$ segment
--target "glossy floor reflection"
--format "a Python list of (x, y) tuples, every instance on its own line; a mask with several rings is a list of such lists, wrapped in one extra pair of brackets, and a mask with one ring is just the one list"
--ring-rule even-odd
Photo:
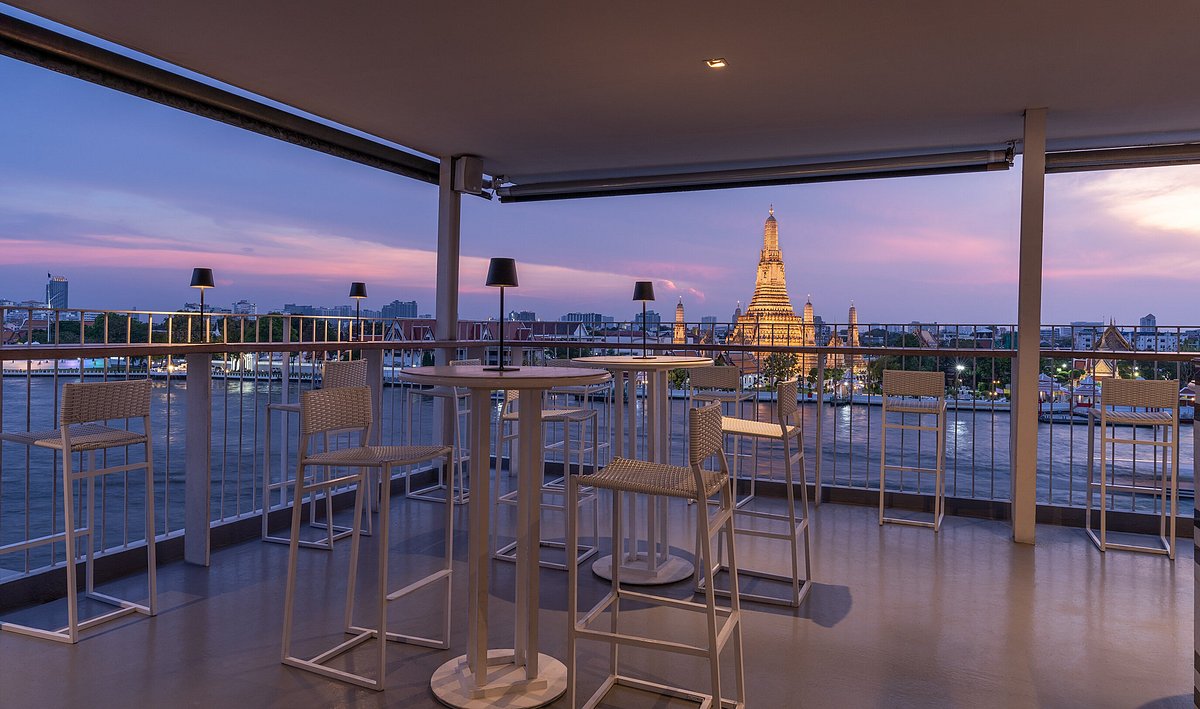
[[(942, 532), (891, 525), (879, 528), (873, 508), (826, 504), (813, 517), (816, 587), (799, 610), (747, 604), (745, 628), (749, 707), (1191, 707), (1192, 545), (1181, 543), (1179, 559), (1094, 550), (1081, 530), (1041, 525), (1036, 548), (1012, 544), (1004, 523), (947, 517)], [(92, 631), (75, 647), (0, 633), (0, 707), (437, 707), (427, 685), (434, 668), (464, 650), (466, 627), (457, 613), (452, 651), (392, 645), (386, 692), (359, 690), (279, 664), (286, 547), (253, 541), (215, 552), (211, 569), (176, 563), (160, 569), (160, 616), (124, 619)], [(335, 553), (304, 550), (297, 622), (298, 651), (331, 644), (338, 632), (349, 544), (342, 542)], [(395, 586), (425, 573), (439, 552), (436, 503), (398, 500), (394, 504), (393, 565)], [(543, 569), (541, 592), (543, 651), (561, 658), (565, 649), (565, 572)], [(701, 662), (622, 649), (623, 657), (649, 676), (675, 683), (706, 682)], [(492, 564), (493, 639), (511, 633), (513, 568), (505, 562)], [(392, 608), (393, 630), (433, 631), (437, 595), (431, 590)], [(685, 627), (674, 614), (656, 609), (622, 612), (635, 625), (653, 625), (682, 639), (699, 639), (701, 626)], [(580, 664), (584, 691), (595, 687), (608, 662), (603, 646), (584, 644)], [(465, 512), (458, 520), (455, 604), (460, 611), (466, 603)], [(608, 707), (688, 707), (623, 689), (610, 695)], [(742, 546), (743, 560), (766, 566), (784, 545), (760, 540)], [(689, 509), (674, 501), (675, 546), (690, 547)], [(588, 574), (581, 605), (600, 596), (606, 583)], [(25, 618), (66, 614), (61, 604), (20, 614)], [(670, 592), (688, 596), (687, 584), (676, 584)]]

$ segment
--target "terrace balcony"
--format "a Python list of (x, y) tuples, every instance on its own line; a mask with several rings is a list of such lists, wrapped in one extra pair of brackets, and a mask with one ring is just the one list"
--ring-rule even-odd
[[(820, 505), (814, 509), (814, 591), (798, 610), (746, 604), (747, 672), (750, 706), (858, 706), (1186, 706), (1191, 544), (1180, 544), (1177, 560), (1118, 552), (1098, 553), (1081, 530), (1086, 492), (1086, 428), (1052, 418), (1038, 427), (1038, 545), (1012, 544), (1009, 517), (1011, 477), (1006, 338), (934, 338), (935, 346), (907, 347), (902, 335), (860, 348), (785, 348), (703, 343), (651, 343), (649, 347), (745, 361), (772, 355), (814, 354), (820, 364), (800, 398), (809, 485)], [(290, 316), (214, 316), (211, 328), (200, 328), (197, 314), (60, 312), (58, 322), (109, 323), (90, 331), (59, 327), (56, 345), (9, 345), (0, 350), (3, 433), (52, 428), (62, 383), (150, 377), (156, 379), (154, 437), (159, 505), (160, 613), (118, 622), (69, 647), (0, 632), (6, 706), (75, 706), (98, 697), (106, 704), (228, 703), (232, 705), (433, 706), (428, 680), (434, 669), (461, 650), (466, 627), (456, 625), (450, 651), (395, 648), (388, 654), (391, 677), (384, 693), (357, 690), (284, 667), (277, 662), (287, 548), (259, 543), (266, 406), (318, 385), (324, 359), (365, 357), (373, 373), (386, 443), (406, 440), (406, 410), (415, 388), (399, 382), (395, 371), (422, 363), (435, 349), (495, 360), (494, 340), (407, 341), (414, 322)], [(946, 369), (950, 402), (947, 458), (948, 520), (940, 533), (876, 524), (879, 412), (871, 387), (882, 367)], [(62, 527), (52, 455), (6, 442), (0, 462), (0, 543), (18, 542)], [(50, 627), (64, 614), (63, 587), (64, 554), (60, 546), (0, 556), (0, 619)], [(138, 491), (112, 481), (103, 491), (98, 573), (108, 587), (136, 594), (142, 534)], [(606, 334), (583, 330), (518, 334), (506, 358), (534, 365), (546, 357), (640, 348), (640, 331), (619, 326)], [(392, 508), (397, 531), (390, 545), (397, 585), (429, 564), (438, 505), (396, 496)], [(321, 587), (300, 610), (302, 644), (329, 640), (327, 605), (342, 597), (347, 544), (302, 559)], [(565, 644), (564, 572), (543, 569), (540, 609), (544, 651), (561, 655)], [(1152, 377), (1193, 377), (1194, 355), (1187, 352), (1102, 352), (1104, 359), (1134, 363)], [(1113, 500), (1108, 516), (1113, 530), (1142, 533), (1156, 527), (1153, 498), (1131, 495)], [(1180, 539), (1191, 535), (1195, 432), (1185, 425), (1181, 455)], [(514, 575), (510, 564), (493, 561), (494, 633), (511, 628)], [(295, 462), (295, 418), (273, 425), (273, 474)], [(782, 505), (778, 457), (763, 449), (757, 460), (764, 505)], [(888, 503), (916, 511), (929, 509), (931, 482), (909, 480)], [(439, 436), (432, 403), (420, 403), (411, 433), (423, 442)], [(1077, 375), (1048, 390), (1047, 410), (1085, 394)], [(671, 527), (679, 552), (691, 556), (694, 532), (681, 505)], [(1081, 359), (1098, 360), (1097, 352), (1045, 349), (1048, 372)], [(672, 401), (672, 458), (683, 461), (682, 391)], [(675, 681), (693, 670), (646, 656), (645, 669), (656, 678)], [(778, 549), (750, 542), (741, 553), (767, 566), (779, 562)], [(456, 565), (465, 578), (466, 508), (456, 520)], [(606, 706), (646, 707), (647, 697), (631, 690), (614, 694)], [(119, 344), (103, 341), (115, 322), (160, 323), (161, 327), (127, 327)], [(395, 619), (419, 632), (426, 598)], [(1012, 333), (1008, 326), (949, 325), (944, 331)], [(747, 410), (768, 418), (772, 392), (764, 389)], [(212, 462), (198, 467), (190, 441), (207, 440)], [(68, 680), (48, 682), (41, 669), (70, 662)], [(860, 373), (830, 365), (855, 353), (866, 361)], [(286, 535), (287, 507), (270, 510), (271, 526)], [(463, 331), (495, 336), (495, 323), (463, 323)], [(453, 596), (457, 618), (469, 607), (462, 582)], [(1122, 461), (1122, 474), (1147, 474), (1150, 464)], [(584, 671), (601, 667), (602, 648), (583, 659)], [(750, 472), (752, 448), (742, 446), (742, 478)], [(547, 514), (548, 537), (562, 534), (557, 517)], [(599, 594), (606, 584), (591, 578), (583, 596)], [(117, 681), (130, 661), (138, 682)], [(691, 594), (686, 580), (671, 588), (681, 598)], [(348, 495), (340, 496), (338, 516), (346, 518)], [(359, 588), (362, 609), (373, 603)], [(562, 468), (552, 455), (547, 472)]]
[[(371, 3), (211, 3), (116, 0), (9, 0), (0, 13), (0, 55), (431, 186), (436, 184), (436, 319), (411, 329), (400, 323), (272, 318), (238, 319), (161, 314), (139, 334), (131, 313), (105, 314), (98, 339), (71, 339), (70, 317), (41, 317), (46, 345), (32, 346), (35, 318), (0, 338), (0, 361), (26, 366), (0, 381), (0, 422), (6, 435), (54, 426), (62, 381), (153, 376), (159, 505), (151, 536), (163, 567), (160, 615), (121, 621), (66, 647), (0, 632), (0, 704), (19, 706), (226, 704), (232, 706), (431, 706), (430, 670), (464, 649), (463, 623), (455, 623), (450, 651), (392, 649), (385, 691), (352, 690), (279, 664), (283, 549), (257, 542), (264, 513), (273, 528), (288, 514), (263, 501), (264, 444), (278, 434), (276, 474), (294, 462), (293, 419), (267, 431), (265, 408), (315, 384), (322, 360), (335, 356), (366, 359), (384, 442), (447, 440), (444, 409), (419, 409), (421, 426), (402, 424), (414, 389), (388, 377), (389, 368), (489, 354), (490, 325), (459, 322), (460, 273), (463, 251), (464, 194), (508, 204), (618, 196), (1019, 170), (1006, 196), (1015, 260), (1014, 325), (971, 324), (950, 339), (924, 330), (911, 342), (864, 336), (862, 348), (747, 346), (713, 339), (683, 348), (777, 371), (793, 355), (813, 362), (801, 408), (814, 534), (814, 590), (796, 613), (746, 605), (748, 706), (1200, 706), (1200, 671), (1185, 653), (1194, 615), (1186, 587), (1200, 594), (1192, 545), (1181, 545), (1176, 559), (1095, 550), (1081, 530), (1088, 439), (1071, 414), (1096, 393), (1099, 371), (1190, 381), (1195, 367), (1181, 330), (1143, 352), (1102, 351), (1042, 324), (1047, 174), (1200, 164), (1200, 94), (1192, 74), (1162, 68), (1200, 65), (1192, 2), (1167, 0), (1154, 6), (1081, 2), (848, 4), (796, 3)], [(877, 498), (879, 368), (944, 371), (952, 405), (947, 446), (949, 515), (941, 532), (878, 525), (868, 503)], [(52, 625), (65, 575), (62, 549), (21, 546), (59, 527), (53, 454), (6, 442), (0, 460), (0, 542), (22, 547), (0, 570), (0, 612)], [(562, 573), (547, 570), (520, 579), (543, 582), (536, 615), (520, 617), (511, 569), (495, 563), (493, 584), (468, 600), (457, 584), (455, 616), (476, 612), (490, 591), (497, 633), (540, 627), (546, 653), (563, 653)], [(135, 483), (102, 487), (97, 569), (102, 586), (123, 587), (142, 559)], [(342, 588), (332, 567), (347, 556), (343, 546), (307, 555), (302, 646), (332, 639), (327, 608)], [(429, 563), (430, 503), (395, 497), (394, 581), (401, 582)], [(630, 346), (594, 332), (542, 333), (511, 332), (510, 362)], [(1119, 534), (1148, 530), (1151, 502), (1132, 494), (1113, 496), (1109, 517)], [(690, 682), (696, 668), (627, 650), (654, 678)], [(920, 512), (932, 507), (926, 482), (888, 490), (894, 506)], [(903, 288), (925, 288), (922, 252), (942, 247), (935, 238), (914, 249)], [(1186, 490), (1194, 499), (1196, 427), (1191, 424), (1182, 457)], [(583, 683), (595, 682), (604, 652), (590, 647), (580, 667)], [(856, 353), (874, 362), (846, 379), (834, 359)], [(612, 706), (671, 706), (625, 692), (611, 696)], [(1147, 472), (1151, 459), (1117, 460), (1123, 480)], [(683, 514), (668, 514), (677, 541), (692, 538)], [(1186, 279), (1187, 260), (1163, 258), (1160, 268)], [(743, 555), (770, 564), (776, 557), (751, 543)], [(1178, 535), (1194, 534), (1190, 506), (1184, 505)], [(669, 624), (641, 608), (627, 614), (645, 624)], [(750, 408), (760, 416), (773, 393), (764, 390)], [(424, 623), (421, 604), (396, 622)], [(760, 485), (766, 505), (781, 487)], [(492, 450), (495, 476), (506, 463)], [(588, 576), (583, 595), (601, 590)]]

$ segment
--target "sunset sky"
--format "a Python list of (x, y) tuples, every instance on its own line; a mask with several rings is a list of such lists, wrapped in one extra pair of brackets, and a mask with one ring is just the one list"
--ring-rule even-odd
[[(371, 309), (397, 299), (417, 299), (421, 312), (433, 312), (436, 188), (283, 143), (0, 57), (0, 299), (43, 298), (46, 272), (68, 276), (72, 307), (175, 309), (196, 295), (186, 287), (192, 266), (212, 266), (219, 285), (208, 301), (222, 306), (246, 297), (265, 312), (289, 302), (342, 305), (351, 280), (368, 282)], [(489, 256), (517, 258), (522, 286), (508, 293), (508, 305), (552, 320), (567, 311), (598, 311), (628, 320), (636, 309), (630, 298), (634, 280), (656, 280), (659, 312), (669, 313), (682, 295), (690, 320), (709, 314), (728, 319), (737, 301), (750, 299), (767, 206), (774, 204), (793, 302), (799, 308), (810, 293), (818, 315), (842, 323), (852, 299), (864, 323), (921, 321), (1005, 323), (1015, 322), (1020, 170), (1009, 172), (510, 205), (464, 196), (461, 316), (468, 319), (495, 316), (495, 291), (482, 286)], [(1048, 176), (1043, 322), (1114, 319), (1127, 324), (1152, 311), (1161, 324), (1196, 325), (1200, 267), (1200, 166)]]

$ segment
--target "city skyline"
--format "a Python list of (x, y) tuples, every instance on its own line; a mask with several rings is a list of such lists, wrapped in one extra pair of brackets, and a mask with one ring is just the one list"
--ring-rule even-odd
[[(422, 312), (434, 312), (436, 188), (216, 123), (12, 60), (1, 59), (0, 90), (8, 98), (0, 129), (11, 138), (0, 174), (0, 298), (40, 298), (48, 271), (69, 277), (72, 305), (102, 309), (172, 309), (195, 298), (186, 283), (192, 266), (213, 267), (218, 284), (209, 299), (225, 305), (244, 298), (272, 311), (289, 302), (341, 306), (350, 281), (366, 281), (373, 296), (362, 305), (375, 311), (394, 299), (418, 301)], [(1020, 169), (1005, 172), (509, 205), (468, 197), (463, 199), (460, 313), (465, 320), (494, 318), (495, 293), (483, 285), (488, 258), (496, 255), (516, 257), (523, 285), (507, 294), (508, 307), (552, 319), (565, 312), (604, 312), (626, 320), (637, 310), (630, 297), (634, 280), (655, 280), (661, 310), (668, 310), (682, 294), (689, 312), (724, 319), (752, 293), (763, 216), (772, 202), (783, 225), (780, 237), (796, 306), (810, 294), (825, 314), (844, 312), (852, 299), (870, 322), (1014, 322)], [(1043, 322), (1099, 320), (1131, 323), (1151, 311), (1165, 324), (1194, 325), (1191, 305), (1200, 244), (1200, 166), (1047, 176)], [(1108, 296), (1132, 290), (1144, 296)]]

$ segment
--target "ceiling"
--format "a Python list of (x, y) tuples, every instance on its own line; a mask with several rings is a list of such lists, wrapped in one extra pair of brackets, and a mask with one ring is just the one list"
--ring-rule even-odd
[[(1194, 34), (1200, 6), (1195, 0), (1162, 0), (1150, 6), (1118, 0), (1061, 0), (858, 2), (717, 2), (706, 0), (643, 2), (399, 2), (379, 0), (339, 3), (288, 0), (6, 0), (17, 7), (211, 77), (430, 155), (475, 154), (483, 157), (486, 171), (517, 183), (759, 166), (976, 149), (1001, 149), (1021, 136), (1023, 108), (1047, 106), (1049, 150), (1200, 140), (1200, 43)], [(726, 57), (725, 69), (708, 69), (705, 58)]]

